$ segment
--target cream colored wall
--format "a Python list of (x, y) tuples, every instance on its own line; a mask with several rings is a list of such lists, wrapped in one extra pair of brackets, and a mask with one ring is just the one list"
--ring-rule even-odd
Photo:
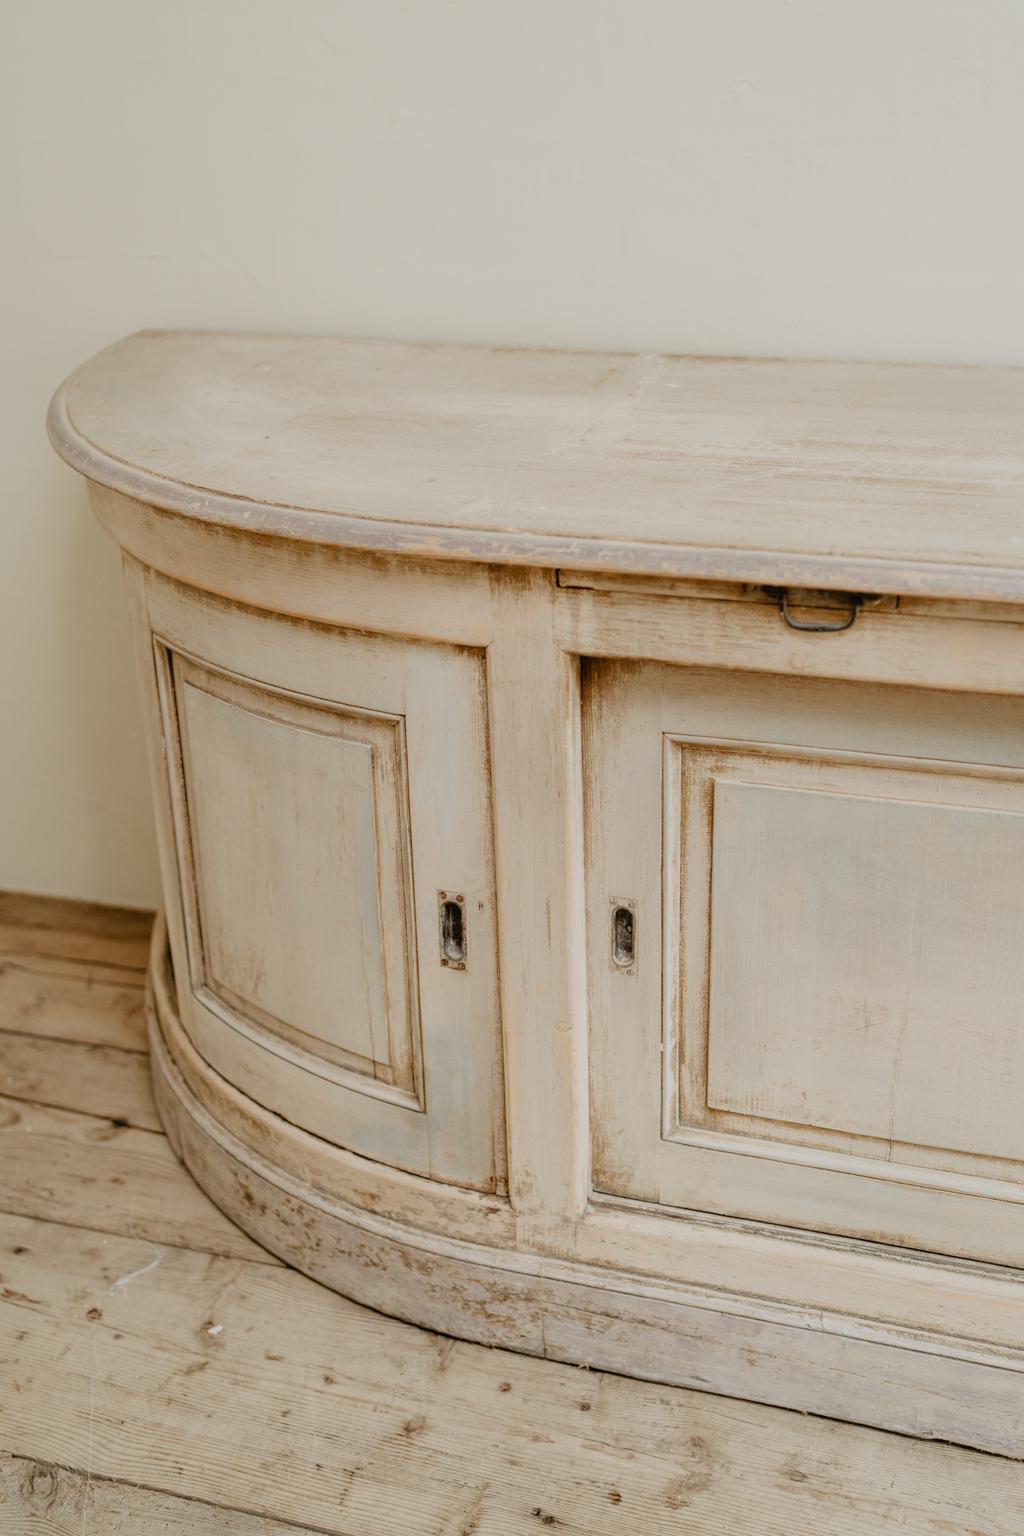
[(157, 902), (157, 878), (125, 613), (115, 556), (91, 521), (82, 484), (49, 451), (42, 424), (49, 392), (84, 355), (141, 326), (255, 328), (529, 344), (811, 356), (1024, 363), (1024, 204), (1022, 200), (1024, 9), (1014, 0), (184, 0), (36, 0), (4, 7), (0, 89), (0, 291), (4, 296), (1, 428), (6, 494), (0, 526), (1, 886), (139, 904)]

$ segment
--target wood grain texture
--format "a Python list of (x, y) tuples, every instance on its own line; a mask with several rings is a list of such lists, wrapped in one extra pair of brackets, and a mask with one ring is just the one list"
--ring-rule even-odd
[[(179, 586), (151, 572), (129, 571), (137, 608), (144, 694), (155, 718), (152, 768), (170, 931), (184, 1021), (201, 1055), (252, 1098), (327, 1140), (407, 1170), (488, 1191), (503, 1188), (505, 1170), (487, 716), (481, 653), (463, 647), (406, 641), (274, 619)], [(223, 690), (247, 692), (250, 678), (299, 720), (347, 712), (392, 718), (387, 730), (401, 730), (411, 772), (396, 786), (411, 832), (411, 918), (388, 943), (416, 945), (409, 964), (418, 992), (426, 1104), (363, 1075), (341, 1073), (271, 1031), (252, 1027), (238, 1011), (219, 1008), (205, 983), (203, 915), (195, 898), (197, 864), (214, 870), (216, 880), (239, 865), (239, 851), (220, 847), (227, 830), (210, 817), (201, 857), (194, 860), (186, 776), (188, 757), (178, 743), (179, 698), (173, 684), (181, 657), (199, 653)], [(319, 847), (328, 829), (298, 806), (299, 825), (282, 826), (271, 784), (263, 782), (265, 817), (276, 840), (296, 839), (306, 852), (304, 875), (279, 856), (296, 877), (288, 885), (291, 909), (281, 923), (294, 937), (290, 966), (306, 966), (303, 921), (316, 953), (331, 955), (330, 912), (317, 904)], [(457, 972), (440, 964), (437, 906), (441, 890), (460, 893), (466, 901), (470, 964)], [(266, 863), (250, 851), (240, 859), (253, 876), (243, 899), (256, 905), (258, 931), (271, 934), (281, 893), (260, 871)], [(235, 835), (260, 838), (252, 820)], [(332, 884), (345, 875), (331, 867)], [(244, 921), (244, 905), (231, 921)]]
[(497, 877), (502, 899), (500, 938), (502, 1015), (511, 1198), (523, 1225), (524, 1241), (545, 1242), (545, 1225), (578, 1219), (585, 1208), (589, 1182), (584, 934), (582, 923), (582, 805), (579, 774), (578, 665), (552, 644), (555, 618), (550, 587), (540, 575), (512, 571), (494, 578), (494, 602), (503, 619), (487, 653)]
[(103, 1477), (32, 1457), (0, 1455), (0, 1508), (3, 1512), (5, 1536), (119, 1536), (222, 1536), (294, 1536), (311, 1528), (288, 1520), (269, 1519), (238, 1509)]
[(117, 343), (74, 374), (52, 401), (48, 428), (57, 450), (89, 478), (136, 499), (207, 523), (349, 547), (505, 563), (647, 571), (662, 575), (1019, 601), (1024, 593), (1024, 553), (1019, 534), (1024, 488), (1018, 426), (1024, 402), (1024, 370), (765, 362), (495, 349), (222, 334), (143, 332)]
[[(857, 1330), (857, 1317), (872, 1316), (897, 1328), (910, 1324), (916, 1338), (930, 1333), (939, 1349), (973, 1339), (975, 1355), (1016, 1351), (1020, 1341), (1020, 1290), (1012, 1272), (981, 1266), (908, 1264), (899, 1250), (869, 1243), (853, 1246), (808, 1235), (797, 1248), (793, 1235), (707, 1218), (665, 1222), (664, 1214), (597, 1199), (573, 1228), (573, 1252), (593, 1267), (592, 1279), (625, 1264), (634, 1276), (647, 1276), (647, 1284), (686, 1282), (692, 1298), (719, 1308), (727, 1304), (726, 1286), (733, 1291), (732, 1308), (772, 1316), (771, 1302), (797, 1307), (797, 1319), (821, 1329), (823, 1312), (848, 1314), (836, 1319), (839, 1331)], [(499, 1270), (511, 1260), (494, 1249), (513, 1249), (522, 1228), (533, 1229), (537, 1219), (529, 1212), (524, 1221), (507, 1201), (403, 1174), (326, 1144), (260, 1108), (213, 1072), (194, 1051), (174, 1017), (166, 957), (156, 953), (153, 976), (157, 1078), (169, 1053), (184, 1090), (208, 1109), (207, 1118), (243, 1147), (260, 1151), (263, 1160), (288, 1176), (289, 1190), (310, 1190), (336, 1204), (342, 1190), (350, 1221), (361, 1211), (398, 1223), (396, 1230), (419, 1229), (419, 1235), (443, 1232), (445, 1238), (483, 1246)], [(166, 1128), (174, 1134), (178, 1116), (170, 1104)], [(619, 1280), (619, 1289), (638, 1283)]]
[(955, 698), (937, 692), (594, 661), (585, 667), (590, 930), (599, 933), (613, 892), (636, 899), (642, 956), (635, 975), (613, 974), (603, 951), (591, 953), (595, 1164), (599, 1189), (633, 1198), (1006, 1264), (1019, 1274), (1024, 1237), (1015, 1082), (1020, 1075), (1017, 970), (1024, 709), (1018, 697)]
[[(60, 451), (93, 480), (99, 517), (124, 544), (146, 708), (175, 987), (153, 963), (155, 1085), (169, 1139), (219, 1206), (268, 1248), (340, 1290), (408, 1319), (496, 1344), (1021, 1453), (1022, 1158), (1013, 1087), (1021, 1062), (1015, 1007), (1024, 678), (1024, 465), (1017, 443), (1024, 372), (604, 357), (301, 339), (143, 333), (88, 364), (54, 399), (50, 427)], [(402, 790), (382, 798), (359, 752), (382, 747), (334, 727), (364, 711), (404, 738)], [(877, 595), (844, 634), (796, 633), (764, 584), (789, 587), (796, 615), (836, 614), (837, 588)], [(470, 960), (460, 972), (435, 945), (442, 893), (461, 892)], [(615, 968), (606, 943), (615, 902), (636, 916), (637, 956)], [(13, 1093), (45, 1092), (44, 1047), (24, 1046)], [(404, 845), (408, 900), (389, 899), (381, 850)], [(419, 995), (421, 1056), (404, 1049), (413, 990)], [(800, 891), (775, 901), (771, 875), (783, 864)]]
[(348, 1536), (364, 1533), (462, 1531), (507, 1536), (551, 1525), (584, 1535), (726, 1531), (731, 1536), (859, 1536), (894, 1524), (920, 1536), (983, 1530), (986, 1536), (1018, 1536), (1024, 1516), (1024, 1465), (925, 1443), (460, 1344), (366, 1312), (291, 1272), (168, 1249), (158, 1265), (118, 1286), (118, 1279), (153, 1262), (148, 1246), (119, 1239), (99, 1244), (94, 1236), (43, 1222), (1, 1218), (0, 1249), (15, 1297), (0, 1301), (0, 1435), (12, 1453)]
[(1024, 783), (1004, 809), (955, 805), (952, 776), (942, 784), (943, 804), (922, 803), (914, 775), (905, 775), (887, 799), (884, 776), (871, 769), (796, 787), (777, 763), (773, 783), (760, 784), (725, 775), (715, 777), (706, 1106), (747, 1120), (749, 1134), (769, 1133), (765, 1121), (787, 1122), (805, 1144), (815, 1145), (818, 1131), (848, 1133), (851, 1147), (899, 1161), (899, 1144), (930, 1149), (952, 1170), (963, 1166), (965, 1152), (983, 1154), (967, 1166), (991, 1176), (1005, 1161), (1018, 1178), (1024, 1170), (1024, 1135), (1017, 1087), (1024, 1078), (1024, 1038), (1019, 1028), (1019, 1003), (1024, 991), (1024, 954), (1018, 947), (1024, 912), (1019, 900), (1024, 853)]
[(413, 947), (403, 720), (344, 710), (311, 707), (178, 661), (173, 666), (192, 859), (203, 940), (204, 981), (226, 1003), (283, 1034), (297, 1047), (402, 1088), (417, 1103), (419, 1012), (412, 974)]
[[(579, 790), (578, 661), (560, 645), (561, 592), (545, 575), (502, 572), (491, 581), (492, 640), (487, 649), (489, 762), (496, 786), (497, 875), (506, 899), (501, 977), (508, 1102), (512, 1109), (512, 1211), (492, 1242), (485, 1213), (389, 1178), (378, 1188), (379, 1203), (419, 1229), (412, 1261), (403, 1231), (395, 1240), (366, 1235), (374, 1195), (372, 1171), (355, 1159), (332, 1173), (274, 1121), (259, 1122), (219, 1084), (195, 1070), (190, 1091), (249, 1148), (236, 1155), (207, 1124), (198, 1132), (164, 1094), (164, 1111), (175, 1142), (219, 1203), (274, 1250), (348, 1293), (434, 1326), (601, 1364), (852, 1415), (1017, 1452), (1021, 1430), (1006, 1406), (1017, 1390), (1019, 1276), (932, 1261), (911, 1266), (877, 1243), (845, 1248), (820, 1240), (835, 1220), (831, 1191), (812, 1191), (799, 1211), (820, 1238), (798, 1243), (791, 1234), (587, 1205), (586, 1019), (579, 882), (585, 859)], [(409, 686), (408, 659), (436, 649), (271, 619), (131, 568), (144, 655), (150, 632), (265, 686), (409, 715), (409, 701), (441, 697), (429, 684)], [(731, 711), (720, 671), (704, 674), (726, 734), (745, 733), (744, 711), (758, 705), (785, 737), (807, 716), (797, 701), (823, 688), (843, 699), (830, 718), (852, 718), (860, 750), (890, 750), (902, 705), (898, 690), (863, 684), (772, 683), (736, 674), (740, 703)], [(914, 718), (928, 742), (942, 740), (952, 718), (984, 762), (1017, 764), (1019, 703), (994, 696), (949, 699), (918, 694)], [(411, 775), (411, 792), (441, 812), (419, 818), (439, 850), (457, 823), (443, 774)], [(857, 1230), (904, 1241), (900, 1219), (871, 1190), (855, 1213)], [(625, 772), (613, 815), (625, 847), (637, 852), (636, 789)], [(252, 1097), (313, 1129), (319, 1123), (283, 1104), (276, 1061)], [(200, 1055), (245, 1091), (238, 1065), (208, 1035), (195, 1038)], [(993, 1223), (980, 1219), (956, 1224), (964, 1253), (991, 1251)], [(487, 1249), (486, 1262), (448, 1263), (455, 1233)], [(469, 1031), (482, 1055), (462, 1081), (488, 1087), (485, 1031)], [(450, 703), (420, 717), (426, 733), (451, 734)], [(643, 866), (655, 883), (648, 911), (658, 910), (660, 865), (656, 836)], [(648, 1074), (619, 1074), (632, 1089), (658, 1091), (658, 1065)], [(721, 1199), (709, 1180), (687, 1206)], [(653, 732), (655, 782), (660, 782), (661, 727)], [(898, 645), (889, 649), (890, 681), (898, 680)], [(1012, 1232), (1003, 1230), (1005, 1257), (1019, 1252)], [(662, 1169), (658, 1187), (672, 1200), (676, 1192)], [(176, 878), (170, 837), (172, 933)], [(778, 616), (760, 607), (758, 621), (778, 625)], [(640, 952), (651, 955), (649, 925)]]
[(80, 960), (92, 965), (112, 965), (144, 973), (154, 915), (149, 911), (104, 906), (59, 898), (44, 897), (3, 890), (0, 894), (0, 952), (13, 948), (24, 958), (28, 954)]
[(179, 514), (163, 512), (95, 483), (89, 483), (90, 501), (99, 522), (128, 556), (176, 580), (235, 602), (315, 621), (429, 640), (441, 640), (472, 646), (486, 645), (491, 637), (489, 575), (487, 566), (437, 559), (427, 563), (390, 554), (271, 539), (239, 529), (215, 528)]
[[(589, 1536), (705, 1536), (876, 1536), (898, 1528), (909, 1536), (1019, 1536), (1024, 1529), (1024, 1464), (773, 1409), (458, 1343), (364, 1310), (288, 1270), (195, 1250), (44, 1219), (45, 1202), (72, 1205), (80, 1186), (58, 1187), (74, 1162), (87, 1179), (96, 1175), (105, 1143), (78, 1139), (70, 1115), (71, 1161), (38, 1170), (40, 1214), (0, 1216), (0, 1527), (19, 1536), (109, 1536), (130, 1530), (134, 1536), (284, 1536), (299, 1530), (342, 1536), (522, 1536), (548, 1528)], [(167, 1205), (179, 1209), (191, 1182), (179, 1164), (169, 1162), (164, 1186)], [(136, 1200), (131, 1173), (115, 1194), (127, 1214)]]
[(226, 1218), (194, 1184), (178, 1181), (175, 1157), (164, 1135), (115, 1124), (107, 1117), (0, 1098), (0, 1175), (5, 1210), (62, 1221), (73, 1225), (216, 1253), (276, 1262)]
[(1024, 1458), (1024, 1355), (1016, 1349), (998, 1351), (904, 1328), (881, 1329), (864, 1320), (785, 1305), (768, 1307), (752, 1296), (732, 1298), (667, 1282), (646, 1285), (635, 1276), (520, 1252), (495, 1251), (380, 1219), (329, 1196), (311, 1197), (306, 1184), (289, 1178), (223, 1130), (188, 1090), (153, 1027), (154, 1077), (159, 1112), (178, 1153), (210, 1197), (275, 1254), (347, 1296), (418, 1324), (478, 1342), (630, 1374), (873, 1423), (922, 1437), (948, 1439)]
[(153, 1107), (147, 1058), (137, 1051), (127, 1051), (99, 1044), (14, 1034), (0, 1028), (0, 1094), (15, 1100), (23, 1100), (57, 1108), (81, 1110), (126, 1126), (155, 1132), (161, 1128)]
[(5, 932), (12, 947), (0, 954), (0, 1027), (25, 1035), (36, 1035), (136, 1051), (145, 1050), (144, 972), (141, 967), (96, 963), (86, 959), (35, 951), (37, 941), (54, 948), (64, 946), (65, 938), (55, 939), (51, 930), (31, 930), (28, 941), (23, 930)]
[(508, 1199), (418, 1176), (363, 1157), (309, 1133), (252, 1100), (209, 1067), (174, 1020), (173, 985), (167, 954), (154, 954), (152, 1007), (159, 1019), (161, 1032), (173, 1045), (174, 1064), (187, 1089), (207, 1104), (219, 1124), (250, 1147), (262, 1146), (274, 1164), (328, 1197), (343, 1188), (346, 1200), (357, 1207), (422, 1228), (441, 1221), (446, 1232), (470, 1240), (511, 1247), (515, 1242), (516, 1218)]
[[(1008, 619), (998, 605), (942, 605), (920, 599), (914, 612), (902, 604), (898, 612), (864, 610), (850, 630), (833, 637), (796, 632), (785, 625), (775, 606), (753, 601), (728, 601), (694, 595), (681, 598), (635, 594), (626, 586), (613, 591), (564, 590), (559, 593), (559, 635), (564, 649), (585, 657), (661, 661), (687, 667), (725, 667), (738, 674), (803, 676), (957, 690), (964, 694), (1019, 694), (1024, 692), (1024, 624)], [(822, 617), (822, 610), (804, 610), (804, 618)], [(987, 620), (979, 611), (987, 606), (995, 611)]]

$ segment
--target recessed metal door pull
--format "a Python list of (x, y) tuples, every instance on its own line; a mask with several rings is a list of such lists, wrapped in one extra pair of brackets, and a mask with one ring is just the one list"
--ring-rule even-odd
[(632, 901), (622, 901), (617, 899), (612, 901), (610, 955), (612, 966), (617, 970), (629, 973), (635, 969), (636, 959), (636, 904)]
[(467, 961), (467, 946), (464, 897), (460, 895), (453, 896), (441, 890), (438, 894), (439, 902), (440, 965), (457, 970), (465, 970)]

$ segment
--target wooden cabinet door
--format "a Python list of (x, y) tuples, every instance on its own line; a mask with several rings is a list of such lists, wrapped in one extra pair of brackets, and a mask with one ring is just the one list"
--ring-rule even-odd
[(182, 1020), (199, 1052), (238, 1088), (299, 1126), (359, 1153), (420, 1173), (482, 1189), (498, 1188), (503, 1177), (500, 1048), (497, 1010), (493, 870), (482, 656), (465, 648), (366, 635), (286, 622), (153, 582), (149, 614), (161, 707), (181, 907), (172, 937)]
[(584, 663), (589, 975), (592, 1015), (593, 1176), (595, 1189), (614, 1196), (1009, 1263), (1024, 1262), (1024, 700), (632, 664)]

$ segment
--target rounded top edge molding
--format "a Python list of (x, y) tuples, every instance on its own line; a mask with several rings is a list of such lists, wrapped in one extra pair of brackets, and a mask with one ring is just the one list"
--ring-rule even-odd
[(734, 359), (539, 350), (237, 333), (146, 331), (124, 338), (85, 363), (56, 391), (46, 423), (56, 452), (87, 478), (136, 501), (216, 527), (337, 547), (430, 559), (1011, 602), (1024, 599), (1024, 369)]

